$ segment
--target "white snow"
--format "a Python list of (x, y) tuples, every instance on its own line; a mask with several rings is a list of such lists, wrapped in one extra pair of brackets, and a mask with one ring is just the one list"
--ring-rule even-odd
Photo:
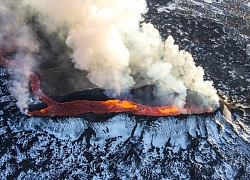
[(165, 6), (162, 6), (157, 8), (157, 10), (159, 13), (162, 12), (166, 12), (175, 10), (177, 7), (175, 3), (169, 3)]
[(96, 136), (95, 140), (106, 139), (106, 138), (117, 137), (121, 136), (125, 138), (129, 137), (133, 128), (135, 125), (135, 124), (134, 120), (129, 118), (128, 116), (121, 114), (112, 118), (105, 122), (94, 123), (93, 122), (92, 127), (95, 131), (97, 133)]
[(49, 118), (33, 117), (30, 118), (25, 120), (22, 123), (23, 128), (28, 131), (29, 130), (44, 131), (54, 135), (55, 136), (60, 139), (67, 139), (74, 140), (78, 139), (87, 127), (86, 121), (81, 120), (83, 119), (77, 118), (65, 118), (65, 119), (58, 122), (55, 121)]

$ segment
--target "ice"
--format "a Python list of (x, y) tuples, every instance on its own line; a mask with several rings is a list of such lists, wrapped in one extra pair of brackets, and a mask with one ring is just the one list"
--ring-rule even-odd
[[(119, 114), (104, 122), (91, 122), (81, 118), (71, 118), (65, 117), (61, 118), (29, 117), (22, 115), (15, 110), (15, 99), (9, 97), (9, 93), (6, 87), (8, 83), (7, 77), (8, 69), (0, 68), (1, 97), (0, 124), (0, 149), (1, 153), (0, 160), (0, 179), (182, 179), (249, 179), (250, 167), (250, 144), (249, 106), (244, 106), (246, 113), (240, 113), (239, 109), (229, 109), (225, 107), (214, 114), (154, 118), (150, 117), (140, 117), (124, 114)], [(173, 33), (177, 38), (177, 42), (194, 54), (197, 63), (202, 65), (211, 79), (215, 79), (215, 86), (219, 93), (225, 95), (227, 99), (234, 98), (239, 100), (240, 94), (246, 100), (248, 94), (241, 94), (249, 88), (249, 42), (246, 43), (248, 36), (242, 36), (243, 39), (235, 38), (238, 32), (236, 27), (232, 32), (227, 26), (234, 25), (229, 20), (240, 19), (237, 13), (233, 15), (226, 9), (232, 7), (233, 3), (220, 1), (216, 2), (211, 0), (206, 2), (197, 0), (202, 6), (189, 7), (185, 6), (184, 1), (172, 1), (174, 9), (161, 7), (164, 18), (160, 18), (159, 22), (155, 22), (162, 32)], [(193, 9), (201, 12), (202, 17), (195, 16)], [(211, 12), (217, 12), (216, 19), (211, 19)], [(171, 20), (167, 21), (170, 16), (164, 12), (171, 12)], [(222, 25), (211, 23), (219, 20)], [(214, 33), (215, 37), (208, 38), (210, 33)], [(159, 17), (156, 13), (153, 17), (155, 21)], [(227, 19), (222, 18), (227, 15)]]
[(211, 3), (216, 3), (214, 4), (218, 3), (222, 3), (224, 1), (222, 0), (204, 0), (204, 2)]
[(180, 148), (182, 149), (186, 149), (186, 148), (189, 143), (188, 137), (187, 139), (188, 133), (192, 137), (196, 137), (197, 127), (196, 119), (194, 116), (190, 116), (188, 119), (182, 120), (180, 121), (174, 118), (160, 118), (151, 124), (149, 131), (145, 131), (143, 138), (145, 143), (153, 143), (151, 144), (157, 147), (163, 147), (170, 139), (170, 143), (174, 148), (175, 152), (177, 152)]
[(157, 9), (157, 10), (159, 13), (165, 11), (172, 11), (176, 9), (177, 8), (176, 4), (172, 3), (168, 3), (167, 6), (162, 6), (158, 8)]
[(60, 139), (69, 139), (73, 141), (78, 139), (87, 127), (86, 121), (81, 120), (83, 119), (77, 118), (66, 118), (57, 122), (49, 118), (33, 117), (26, 119), (22, 122), (22, 126), (26, 131), (33, 130), (44, 131), (54, 135), (55, 136)]
[[(239, 129), (245, 123), (237, 124), (232, 118), (230, 122), (219, 112), (213, 115), (205, 116), (192, 115), (181, 118), (171, 117), (151, 118), (140, 118), (124, 114), (119, 114), (110, 119), (105, 122), (89, 122), (81, 118), (67, 118), (63, 121), (59, 119), (31, 117), (24, 119), (18, 124), (12, 124), (12, 131), (17, 139), (11, 148), (16, 153), (6, 153), (1, 159), (2, 163), (9, 162), (14, 156), (16, 163), (25, 163), (27, 159), (34, 164), (35, 167), (45, 163), (50, 162), (44, 172), (39, 172), (32, 168), (19, 174), (19, 178), (26, 177), (31, 177), (35, 176), (44, 179), (49, 178), (59, 178), (58, 174), (62, 174), (68, 170), (73, 172), (65, 177), (69, 177), (89, 178), (87, 169), (90, 169), (94, 179), (101, 179), (104, 177), (115, 178), (116, 170), (120, 177), (129, 179), (133, 178), (135, 174), (142, 179), (149, 177), (160, 179), (167, 177), (174, 179), (180, 177), (190, 179), (189, 169), (192, 168), (199, 174), (199, 168), (192, 167), (192, 163), (199, 164), (204, 171), (200, 177), (222, 177), (227, 179), (235, 176), (231, 165), (245, 163), (244, 156), (240, 156), (241, 152), (245, 152), (249, 151), (249, 147), (241, 140), (242, 136), (249, 135), (249, 129), (242, 134)], [(15, 167), (6, 166), (7, 174), (15, 171)], [(246, 157), (250, 157), (249, 153), (244, 153)], [(234, 168), (239, 169), (238, 165)]]
[(117, 137), (121, 136), (125, 138), (129, 137), (131, 134), (132, 129), (135, 124), (135, 122), (127, 116), (122, 114), (114, 117), (105, 122), (98, 123), (94, 123), (92, 127), (96, 130), (94, 131), (97, 132), (96, 137), (97, 141), (100, 137), (100, 139), (105, 138)]
[[(250, 57), (250, 44), (247, 44), (246, 51), (249, 57)], [(249, 2), (249, 4), (250, 4), (250, 3)]]

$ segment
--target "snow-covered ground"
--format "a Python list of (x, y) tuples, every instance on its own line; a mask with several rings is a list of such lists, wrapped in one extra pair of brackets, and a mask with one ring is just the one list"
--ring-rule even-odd
[(222, 1), (180, 1), (174, 0), (166, 2), (157, 3), (150, 1), (149, 6), (152, 10), (146, 18), (156, 26), (165, 38), (171, 33), (180, 47), (192, 53), (197, 63), (205, 69), (205, 78), (213, 80), (220, 96), (225, 97), (228, 104), (238, 108), (230, 110), (225, 106), (213, 114), (170, 117), (146, 117), (123, 114), (118, 114), (104, 122), (91, 122), (82, 118), (56, 118), (28, 117), (21, 114), (15, 104), (15, 99), (8, 90), (9, 76), (13, 72), (9, 69), (0, 67), (0, 154), (0, 179), (248, 179), (250, 175), (250, 126), (249, 91), (250, 87), (249, 36), (248, 32), (249, 24), (249, 3), (244, 1), (236, 1), (241, 5), (236, 9), (233, 3)]

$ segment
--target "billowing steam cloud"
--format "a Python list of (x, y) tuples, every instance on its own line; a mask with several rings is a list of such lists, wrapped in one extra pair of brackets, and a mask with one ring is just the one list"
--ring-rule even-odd
[[(33, 8), (41, 15), (40, 22), (46, 26), (48, 32), (58, 32), (62, 34), (62, 38), (67, 35), (64, 41), (73, 50), (72, 61), (77, 69), (80, 69), (88, 72), (87, 76), (90, 81), (101, 88), (106, 89), (107, 94), (113, 97), (118, 97), (122, 94), (126, 93), (131, 88), (146, 85), (153, 84), (157, 85), (154, 94), (159, 97), (164, 105), (175, 105), (182, 109), (186, 103), (187, 90), (190, 89), (204, 94), (207, 97), (202, 101), (202, 105), (218, 106), (218, 97), (215, 90), (212, 85), (212, 82), (203, 80), (204, 70), (200, 67), (196, 67), (191, 55), (183, 50), (179, 51), (178, 46), (174, 44), (174, 40), (170, 35), (164, 43), (158, 31), (151, 23), (143, 23), (143, 14), (147, 13), (147, 6), (145, 0), (61, 0), (26, 0), (21, 2), (23, 9), (29, 7)], [(15, 22), (16, 26), (25, 26), (27, 34), (20, 39), (25, 42), (28, 41), (35, 43), (34, 38), (30, 38), (32, 33), (26, 25)], [(9, 11), (6, 7), (0, 7), (1, 13)], [(16, 16), (25, 18), (25, 14), (22, 17), (17, 11)], [(29, 49), (29, 52), (34, 52), (37, 48)], [(68, 28), (61, 29), (65, 23)], [(18, 38), (13, 41), (19, 42)]]
[[(20, 3), (14, 3), (10, 1), (6, 0), (1, 0), (0, 5), (0, 49), (8, 52), (12, 52), (12, 59), (17, 60), (23, 61), (27, 64), (32, 65), (34, 59), (32, 54), (38, 51), (39, 47), (38, 43), (34, 37), (32, 30), (26, 23), (26, 13), (23, 7)], [(26, 104), (28, 97), (28, 79), (30, 72), (27, 66), (21, 66), (22, 69), (18, 69), (21, 71), (15, 71), (14, 78), (15, 78), (9, 86), (9, 88), (12, 93), (16, 98), (18, 107), (23, 111), (27, 110)]]

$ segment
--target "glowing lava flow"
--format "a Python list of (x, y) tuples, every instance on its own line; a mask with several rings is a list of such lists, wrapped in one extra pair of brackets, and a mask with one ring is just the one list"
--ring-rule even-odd
[[(67, 102), (59, 103), (55, 101), (43, 94), (40, 88), (40, 81), (37, 75), (33, 71), (30, 76), (30, 83), (33, 94), (42, 101), (47, 104), (48, 107), (42, 109), (37, 111), (33, 111), (28, 113), (29, 116), (75, 116), (80, 115), (91, 112), (96, 114), (117, 113), (125, 112), (130, 113), (137, 115), (156, 116), (165, 116), (176, 115), (181, 114), (180, 110), (174, 106), (159, 106), (153, 107), (140, 104), (131, 101), (123, 100), (114, 100), (100, 101), (78, 100)], [(186, 113), (198, 113), (198, 114), (206, 112), (211, 112), (213, 109), (201, 108), (186, 108)]]
[[(98, 114), (112, 113), (129, 112), (138, 115), (158, 116), (162, 116), (175, 115), (180, 114), (179, 109), (173, 106), (169, 106), (151, 107), (125, 100), (114, 100), (100, 101), (78, 100), (67, 102), (59, 103), (53, 100), (44, 94), (42, 92), (40, 88), (40, 81), (37, 75), (29, 68), (31, 72), (29, 79), (30, 79), (30, 84), (32, 92), (36, 97), (42, 101), (47, 104), (47, 107), (40, 110), (29, 112), (28, 113), (29, 116), (75, 116), (91, 112)], [(17, 61), (11, 60), (7, 60), (5, 57), (6, 51), (0, 49), (0, 64), (4, 66), (8, 65), (13, 66), (21, 66), (25, 65)]]
[(97, 114), (113, 113), (128, 112), (138, 115), (157, 116), (161, 116), (176, 115), (180, 113), (177, 107), (169, 106), (152, 107), (134, 103), (130, 101), (124, 100), (114, 100), (100, 101), (78, 100), (67, 102), (59, 103), (54, 101), (42, 93), (40, 89), (40, 81), (38, 77), (34, 72), (30, 76), (30, 82), (32, 90), (35, 96), (48, 105), (48, 107), (37, 111), (29, 112), (28, 115), (33, 116), (75, 116), (91, 112)]
[[(41, 91), (39, 78), (34, 72), (31, 68), (27, 68), (31, 71), (29, 76), (31, 89), (33, 94), (39, 99), (43, 102), (47, 104), (47, 107), (40, 110), (33, 111), (28, 113), (27, 115), (32, 116), (73, 116), (82, 115), (86, 113), (90, 113), (91, 112), (96, 114), (115, 113), (119, 113), (124, 112), (131, 113), (136, 115), (157, 116), (163, 116), (176, 115), (181, 114), (180, 110), (174, 106), (159, 106), (153, 107), (135, 103), (135, 102), (124, 100), (115, 100), (99, 101), (79, 100), (75, 100), (70, 102), (66, 102), (60, 103), (53, 100), (47, 96)], [(7, 66), (5, 65), (12, 66), (28, 66), (18, 61), (12, 60), (7, 60), (5, 57), (6, 51), (0, 48), (0, 65)], [(186, 113), (191, 113), (189, 112), (198, 113), (211, 112), (211, 109), (195, 108), (186, 108)]]

